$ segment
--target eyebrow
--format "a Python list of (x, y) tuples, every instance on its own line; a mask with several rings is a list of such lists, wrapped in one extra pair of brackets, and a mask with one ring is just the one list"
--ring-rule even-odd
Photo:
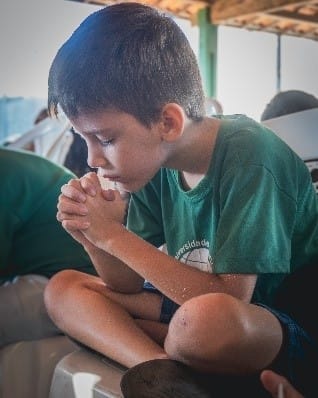
[(82, 132), (77, 131), (74, 127), (72, 127), (73, 131), (78, 134), (81, 135), (99, 135), (106, 136), (113, 135), (116, 130), (115, 129), (107, 128), (106, 128), (102, 130), (84, 131)]

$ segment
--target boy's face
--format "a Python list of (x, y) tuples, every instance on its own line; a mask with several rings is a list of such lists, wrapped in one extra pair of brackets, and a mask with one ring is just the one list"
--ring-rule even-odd
[(160, 133), (159, 123), (153, 125), (149, 128), (140, 123), (135, 117), (129, 114), (115, 110), (106, 110), (95, 113), (82, 114), (74, 119), (70, 120), (75, 129), (86, 141), (88, 148), (88, 163), (90, 167), (99, 169), (99, 174), (116, 183), (119, 190), (124, 190), (130, 192), (135, 192), (142, 188), (156, 173), (163, 164), (165, 159), (164, 146)]

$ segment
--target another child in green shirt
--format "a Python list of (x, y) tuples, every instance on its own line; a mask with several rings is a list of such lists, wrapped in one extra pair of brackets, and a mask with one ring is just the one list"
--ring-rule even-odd
[(48, 316), (44, 305), (43, 292), (49, 278), (59, 271), (69, 268), (92, 274), (97, 274), (85, 250), (67, 234), (56, 219), (56, 206), (62, 185), (67, 183), (76, 176), (65, 168), (61, 167), (46, 159), (27, 151), (9, 149), (1, 146), (0, 151), (0, 179), (1, 183), (0, 198), (0, 336), (0, 346), (23, 340), (31, 340), (47, 337), (61, 333), (52, 322)]

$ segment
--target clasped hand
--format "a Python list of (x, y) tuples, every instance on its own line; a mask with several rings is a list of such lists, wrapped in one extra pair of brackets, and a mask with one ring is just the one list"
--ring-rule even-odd
[(61, 188), (61, 195), (59, 196), (57, 218), (62, 223), (62, 227), (82, 243), (82, 239), (78, 239), (79, 231), (84, 235), (84, 237), (97, 247), (102, 248), (103, 245), (111, 235), (114, 226), (122, 225), (125, 215), (127, 204), (118, 191), (110, 189), (106, 190), (102, 189), (96, 173), (91, 172), (78, 179), (73, 179)]

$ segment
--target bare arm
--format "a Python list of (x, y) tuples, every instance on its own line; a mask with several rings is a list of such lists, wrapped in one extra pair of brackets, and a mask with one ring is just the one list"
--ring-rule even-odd
[(215, 292), (222, 292), (230, 294), (244, 301), (249, 302), (252, 296), (256, 281), (256, 275), (234, 274), (210, 274), (191, 267), (160, 251), (131, 232), (125, 229), (123, 226), (118, 225), (113, 230), (112, 236), (98, 243), (105, 250), (122, 261), (144, 278), (148, 280), (163, 293), (177, 303), (181, 304), (193, 297), (203, 294)]
[[(63, 218), (62, 224), (66, 230), (81, 230), (84, 236), (95, 246), (117, 259), (123, 267), (127, 266), (130, 271), (148, 280), (164, 294), (180, 305), (184, 302), (193, 297), (203, 294), (215, 292), (222, 292), (230, 294), (242, 300), (249, 302), (251, 298), (256, 281), (256, 275), (239, 275), (225, 274), (219, 275), (206, 273), (189, 266), (162, 252), (128, 230), (122, 225), (123, 209), (123, 202), (118, 192), (113, 192), (113, 200), (108, 200), (99, 185), (95, 185), (96, 193), (95, 197), (87, 196), (85, 202), (87, 215)], [(103, 265), (106, 279), (105, 283), (109, 283), (109, 268)], [(126, 268), (127, 275), (129, 280), (129, 273)], [(87, 180), (86, 182), (95, 182)]]
[(94, 245), (89, 241), (85, 237), (80, 231), (70, 233), (74, 238), (81, 243), (88, 254), (98, 274), (108, 287), (113, 290), (124, 293), (136, 293), (142, 290), (144, 279), (120, 260)]
[[(76, 240), (81, 243), (88, 254), (98, 274), (108, 287), (119, 292), (128, 293), (134, 293), (140, 291), (143, 285), (144, 279), (138, 275), (135, 271), (128, 267), (117, 258), (97, 247), (87, 239), (79, 229), (69, 228), (66, 227), (67, 232)], [(75, 213), (84, 215), (87, 213), (85, 205), (87, 196), (79, 180), (71, 180), (68, 184), (63, 187), (59, 200), (57, 217), (60, 221), (66, 217), (73, 218)], [(93, 198), (96, 194), (95, 191), (90, 191), (91, 185), (86, 189)], [(75, 199), (69, 199), (70, 195)]]

